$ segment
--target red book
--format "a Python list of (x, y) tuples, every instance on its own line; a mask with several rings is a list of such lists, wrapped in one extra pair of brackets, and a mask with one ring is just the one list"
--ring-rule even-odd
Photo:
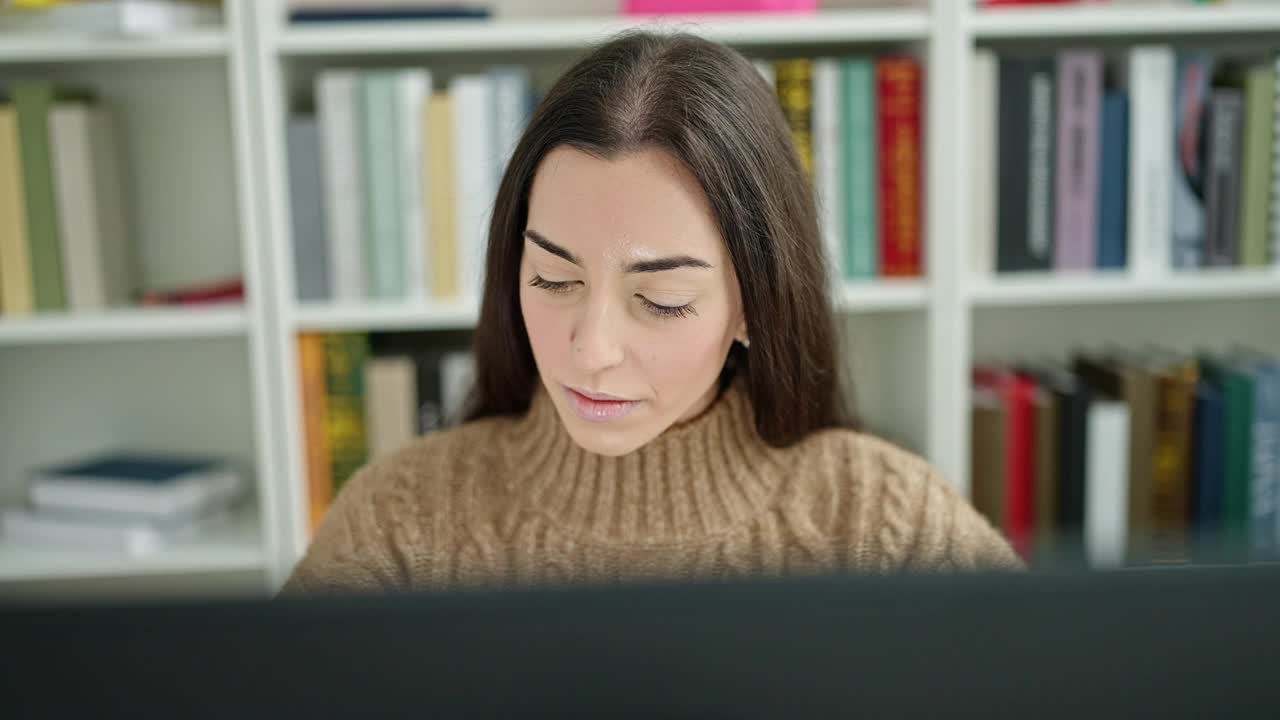
[(1004, 407), (1005, 426), (1004, 491), (1003, 516), (999, 525), (1015, 550), (1023, 558), (1029, 560), (1032, 556), (1035, 526), (1034, 518), (1036, 457), (1035, 418), (1034, 402), (1038, 384), (1031, 378), (1002, 369), (979, 367), (973, 371), (973, 384), (992, 390), (999, 396)]
[(908, 57), (889, 57), (878, 60), (876, 70), (879, 144), (880, 155), (879, 172), (881, 247), (881, 276), (920, 276), (922, 271), (921, 95), (922, 71), (918, 60)]

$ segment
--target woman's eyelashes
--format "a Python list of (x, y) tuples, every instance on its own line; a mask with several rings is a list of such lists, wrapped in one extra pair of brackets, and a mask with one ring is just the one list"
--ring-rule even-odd
[[(649, 313), (659, 318), (683, 318), (698, 314), (691, 303), (675, 306), (658, 304), (639, 294), (634, 295)], [(535, 274), (530, 278), (529, 285), (553, 294), (562, 294), (571, 292), (581, 281), (552, 281)]]

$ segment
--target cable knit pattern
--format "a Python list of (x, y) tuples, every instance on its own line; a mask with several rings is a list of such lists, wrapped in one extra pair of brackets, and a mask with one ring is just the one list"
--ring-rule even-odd
[(757, 435), (747, 394), (735, 384), (698, 418), (670, 429), (638, 451), (615, 459), (582, 451), (564, 429), (548, 396), (539, 391), (525, 417), (487, 419), (423, 437), (395, 454), (363, 468), (346, 485), (284, 589), (289, 592), (329, 592), (752, 577), (842, 572), (949, 571), (1022, 568), (1020, 562), (997, 532), (925, 462), (881, 440), (846, 430), (824, 430), (789, 448), (771, 448)]

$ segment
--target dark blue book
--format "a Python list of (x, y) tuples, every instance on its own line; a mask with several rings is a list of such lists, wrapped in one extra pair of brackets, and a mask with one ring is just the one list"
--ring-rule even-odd
[(1126, 268), (1127, 226), (1128, 161), (1129, 155), (1129, 101), (1126, 95), (1119, 93), (1108, 93), (1103, 99), (1102, 118), (1101, 155), (1098, 212), (1099, 217), (1097, 260), (1099, 269), (1122, 269)]
[(112, 452), (74, 463), (37, 469), (32, 472), (28, 489), (31, 503), (37, 510), (138, 516), (172, 519), (180, 517), (194, 517), (214, 509), (227, 506), (238, 497), (245, 485), (245, 478), (225, 460), (198, 456), (124, 452)]
[(1213, 548), (1217, 543), (1223, 516), (1223, 479), (1226, 422), (1224, 401), (1221, 390), (1212, 382), (1203, 379), (1197, 384), (1193, 442), (1193, 490), (1192, 494), (1194, 533), (1201, 548)]
[(427, 5), (420, 7), (409, 7), (391, 6), (387, 7), (369, 6), (361, 6), (295, 9), (289, 12), (289, 22), (294, 23), (380, 22), (396, 21), (433, 20), (486, 19), (492, 14), (489, 8), (460, 5)]
[(41, 478), (67, 481), (124, 483), (152, 486), (169, 484), (191, 476), (217, 470), (223, 465), (220, 461), (208, 458), (189, 458), (126, 454), (113, 454), (81, 462), (41, 469), (35, 474)]

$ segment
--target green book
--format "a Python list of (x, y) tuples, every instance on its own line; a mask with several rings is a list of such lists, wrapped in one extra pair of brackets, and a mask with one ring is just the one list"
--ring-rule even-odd
[(1269, 215), (1271, 208), (1273, 160), (1272, 151), (1274, 134), (1276, 74), (1273, 68), (1261, 66), (1249, 69), (1245, 81), (1246, 115), (1242, 177), (1243, 186), (1240, 239), (1241, 265), (1257, 267), (1269, 265)]
[(843, 186), (846, 190), (844, 261), (846, 280), (865, 280), (877, 277), (879, 270), (878, 200), (877, 195), (878, 141), (876, 126), (876, 100), (874, 66), (869, 58), (848, 58), (842, 61), (840, 69), (842, 125), (847, 129), (846, 140), (843, 144)]
[(324, 336), (326, 388), (326, 417), (331, 476), (337, 490), (368, 461), (368, 449), (366, 433), (364, 368), (370, 352), (368, 336), (360, 333), (337, 333)]
[(49, 118), (55, 97), (53, 85), (41, 82), (16, 82), (11, 85), (11, 93), (17, 112), (27, 215), (27, 227), (35, 305), (36, 311), (58, 311), (66, 309), (61, 251), (50, 147)]
[(1226, 549), (1243, 556), (1248, 547), (1250, 508), (1249, 496), (1252, 478), (1252, 441), (1254, 418), (1255, 392), (1252, 376), (1229, 363), (1218, 359), (1202, 358), (1201, 369), (1205, 378), (1216, 386), (1221, 393), (1224, 405), (1225, 439), (1223, 474), (1222, 530)]
[(400, 178), (400, 137), (398, 99), (399, 73), (395, 71), (374, 71), (360, 77), (358, 118), (362, 148), (365, 202), (365, 250), (368, 297), (376, 299), (398, 300), (406, 298), (406, 251), (403, 239)]

